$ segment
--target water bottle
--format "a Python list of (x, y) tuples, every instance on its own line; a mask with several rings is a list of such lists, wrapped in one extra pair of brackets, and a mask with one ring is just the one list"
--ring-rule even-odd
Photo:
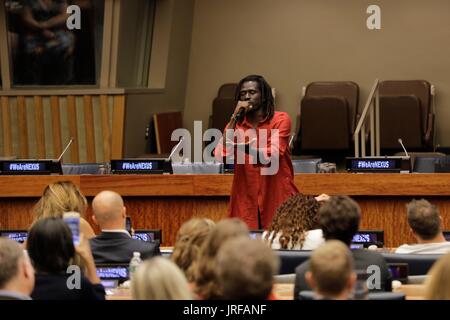
[(367, 280), (367, 274), (364, 272), (357, 272), (357, 279), (354, 286), (353, 291), (353, 299), (356, 300), (368, 300), (369, 290), (368, 291)]
[(140, 252), (133, 252), (133, 256), (131, 260), (130, 259), (129, 270), (129, 276), (130, 280), (131, 280), (134, 274), (141, 263), (142, 263), (141, 256)]

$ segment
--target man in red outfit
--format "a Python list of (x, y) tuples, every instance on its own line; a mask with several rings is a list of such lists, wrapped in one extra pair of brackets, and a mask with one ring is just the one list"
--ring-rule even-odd
[(299, 192), (293, 181), (293, 169), (290, 154), (289, 141), (291, 129), (291, 120), (287, 113), (274, 111), (274, 100), (271, 88), (262, 76), (250, 75), (240, 81), (235, 95), (236, 105), (235, 111), (226, 127), (224, 136), (216, 147), (215, 152), (216, 158), (220, 160), (225, 158), (226, 163), (234, 162), (234, 176), (229, 207), (229, 216), (240, 218), (247, 223), (250, 229), (266, 229), (270, 223), (277, 207), (289, 197)]

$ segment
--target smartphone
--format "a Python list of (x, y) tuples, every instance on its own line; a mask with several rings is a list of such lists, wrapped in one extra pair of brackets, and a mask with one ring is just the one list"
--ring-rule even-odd
[(80, 242), (80, 214), (77, 212), (65, 212), (63, 215), (63, 219), (68, 225), (72, 233), (73, 241), (74, 245), (78, 245)]
[(126, 226), (125, 226), (127, 231), (131, 236), (132, 234), (132, 226), (131, 219), (128, 215), (126, 218)]

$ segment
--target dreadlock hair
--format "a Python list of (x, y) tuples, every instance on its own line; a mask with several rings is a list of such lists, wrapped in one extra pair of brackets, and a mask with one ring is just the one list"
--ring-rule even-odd
[(258, 83), (258, 88), (261, 92), (261, 104), (265, 114), (265, 119), (271, 119), (274, 114), (274, 98), (272, 94), (272, 89), (265, 79), (259, 75), (248, 75), (240, 81), (236, 89), (235, 96), (235, 102), (238, 102), (240, 99), (240, 91), (244, 83), (251, 81)]
[[(306, 232), (309, 230), (316, 229), (318, 226), (317, 215), (320, 205), (313, 196), (309, 196), (298, 193), (289, 198), (278, 207), (273, 218), (272, 222), (264, 239), (267, 243), (269, 240), (271, 244), (278, 233), (281, 233), (279, 239), (281, 249), (293, 249), (297, 244), (302, 247), (306, 237)], [(273, 232), (273, 236), (270, 238), (271, 233)]]

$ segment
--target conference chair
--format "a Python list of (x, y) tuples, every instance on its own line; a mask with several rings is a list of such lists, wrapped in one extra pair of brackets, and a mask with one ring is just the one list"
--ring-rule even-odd
[(154, 128), (155, 132), (155, 136), (157, 148), (157, 154), (169, 155), (173, 148), (179, 141), (172, 141), (171, 138), (172, 132), (177, 129), (182, 128), (182, 112), (168, 112), (166, 113), (157, 113), (153, 115)]
[(397, 139), (401, 138), (408, 151), (431, 151), (433, 147), (434, 119), (435, 117), (431, 107), (432, 103), (431, 86), (429, 82), (424, 80), (411, 80), (397, 81), (389, 80), (380, 82), (379, 86), (380, 104), (380, 146), (382, 154), (393, 153), (402, 149)]
[[(400, 292), (369, 292), (368, 296), (368, 300), (405, 300), (405, 294)], [(301, 291), (299, 294), (298, 300), (314, 300), (314, 292), (305, 290), (306, 291)]]
[(326, 82), (321, 81), (310, 83), (306, 88), (304, 97), (301, 102), (300, 111), (297, 120), (297, 136), (294, 147), (293, 154), (315, 154), (320, 155), (332, 151), (343, 151), (347, 153), (353, 148), (353, 135), (359, 116), (358, 112), (359, 94), (359, 87), (356, 83), (349, 81), (344, 81)]
[(310, 258), (312, 251), (306, 250), (275, 250), (275, 252), (280, 259), (280, 266), (279, 273), (280, 275), (289, 274), (295, 274), (295, 270), (297, 266), (298, 266)]
[(216, 96), (213, 101), (212, 108), (212, 113), (210, 117), (210, 123), (209, 127), (218, 129), (223, 131), (231, 116), (232, 115), (236, 105), (235, 100), (235, 93), (238, 83), (227, 83), (222, 85), (221, 85)]

